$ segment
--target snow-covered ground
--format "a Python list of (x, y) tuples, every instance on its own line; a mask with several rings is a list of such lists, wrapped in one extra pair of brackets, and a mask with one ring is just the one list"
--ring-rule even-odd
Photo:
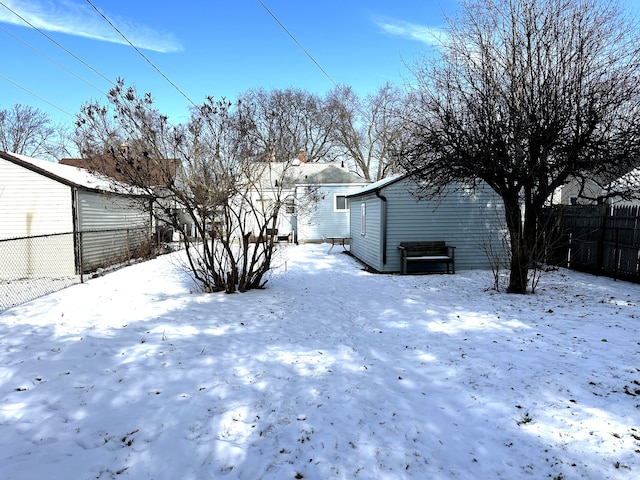
[(0, 314), (0, 479), (13, 479), (386, 479), (640, 479), (640, 286), (563, 270), (544, 274), (536, 295), (515, 296), (485, 290), (493, 283), (489, 272), (460, 272), (455, 275), (405, 276), (369, 274), (352, 258), (336, 250), (327, 256), (326, 245), (285, 246), (265, 290), (236, 295), (192, 293), (193, 285), (172, 254), (110, 273)]

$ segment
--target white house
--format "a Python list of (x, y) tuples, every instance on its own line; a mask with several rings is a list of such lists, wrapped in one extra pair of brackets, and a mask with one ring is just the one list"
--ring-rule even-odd
[(340, 162), (321, 163), (307, 162), (303, 150), (295, 160), (287, 162), (271, 162), (266, 164), (260, 178), (260, 198), (255, 197), (254, 201), (272, 201), (278, 198), (284, 204), (277, 219), (277, 236), (296, 242), (312, 242), (321, 241), (327, 237), (349, 237), (349, 204), (346, 197), (368, 184), (362, 178), (351, 172)]
[(618, 206), (640, 206), (640, 167), (639, 167), (622, 176), (606, 187), (605, 192), (626, 192), (626, 194), (614, 196), (610, 200), (610, 204)]
[[(611, 175), (593, 180), (586, 180), (583, 185), (573, 177), (568, 180), (567, 183), (556, 189), (549, 202), (554, 205), (594, 205), (599, 203), (600, 199), (606, 198), (608, 202), (613, 205), (628, 206), (635, 206), (640, 205), (640, 166), (620, 176)], [(617, 195), (618, 192), (624, 192), (624, 194)]]
[[(19, 245), (19, 254), (5, 255), (0, 266), (0, 275), (33, 275), (44, 274), (71, 275), (89, 272), (127, 258), (150, 239), (151, 211), (144, 197), (132, 195), (125, 189), (119, 190), (111, 179), (91, 173), (81, 168), (49, 162), (6, 152), (0, 152), (0, 248), (14, 248)], [(23, 238), (23, 240), (10, 242), (6, 239)]]

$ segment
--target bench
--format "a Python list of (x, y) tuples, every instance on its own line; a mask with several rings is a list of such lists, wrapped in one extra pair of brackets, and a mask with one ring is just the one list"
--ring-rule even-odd
[(347, 251), (346, 246), (351, 244), (350, 243), (350, 238), (348, 237), (323, 237), (324, 241), (332, 244), (327, 253), (327, 254), (331, 253), (331, 252), (336, 245), (342, 245), (343, 249), (343, 250)]
[(408, 262), (416, 262), (441, 263), (446, 265), (446, 272), (455, 274), (455, 247), (446, 245), (445, 241), (424, 241), (420, 242), (401, 242), (398, 246), (401, 252), (401, 274), (407, 274), (407, 266)]

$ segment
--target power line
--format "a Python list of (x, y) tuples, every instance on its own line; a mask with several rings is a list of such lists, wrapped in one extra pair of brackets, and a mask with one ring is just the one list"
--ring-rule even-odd
[(31, 49), (44, 58), (84, 83), (93, 88), (100, 93), (106, 96), (106, 93), (101, 90), (97, 87), (88, 81), (76, 74), (53, 59), (21, 39), (1, 26), (0, 25), (0, 30), (4, 31), (8, 35), (9, 35), (24, 45)]
[(19, 14), (6, 5), (4, 2), (0, 1), (0, 5), (22, 20), (24, 22), (49, 40), (68, 54), (88, 68), (112, 85), (115, 86), (115, 83), (104, 75), (91, 66), (79, 57), (59, 43), (23, 17)]
[(17, 87), (44, 102), (55, 108), (65, 114), (75, 119), (75, 116), (53, 103), (47, 100), (17, 83), (13, 81), (1, 74), (0, 73), (0, 78)]
[(173, 82), (145, 55), (123, 34), (90, 0), (86, 0), (89, 5), (121, 36), (130, 46), (170, 84), (177, 91), (190, 103), (194, 106), (196, 105), (177, 85)]
[[(335, 87), (339, 87), (338, 83), (333, 79), (319, 63), (302, 45), (288, 29), (284, 25), (268, 7), (264, 4), (262, 0), (257, 0), (262, 6), (271, 16), (278, 24), (289, 36), (296, 44), (330, 81)], [(352, 102), (350, 98), (349, 100), (355, 108), (357, 110), (362, 114), (366, 116), (367, 114), (362, 107), (358, 102)]]
[(268, 7), (264, 4), (262, 0), (257, 0), (262, 6), (288, 35), (305, 54), (320, 70), (331, 82), (334, 86), (338, 86), (338, 85), (319, 63), (302, 45), (288, 29), (284, 25)]

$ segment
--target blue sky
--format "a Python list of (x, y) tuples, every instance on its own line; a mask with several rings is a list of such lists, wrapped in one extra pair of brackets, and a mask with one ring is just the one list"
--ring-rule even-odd
[[(0, 108), (8, 108), (17, 103), (33, 106), (46, 112), (55, 120), (70, 124), (83, 103), (92, 99), (103, 99), (115, 78), (121, 77), (141, 91), (152, 93), (159, 108), (175, 122), (187, 120), (189, 99), (198, 104), (208, 95), (233, 99), (250, 88), (280, 89), (293, 87), (324, 95), (335, 83), (351, 85), (360, 95), (371, 93), (387, 82), (400, 84), (411, 76), (407, 68), (422, 53), (432, 52), (434, 37), (444, 25), (443, 12), (452, 13), (456, 7), (456, 0), (234, 0), (178, 0), (0, 0)], [(183, 93), (181, 93), (149, 63), (153, 64)], [(139, 49), (148, 61), (129, 44), (122, 35)]]
[[(412, 77), (407, 67), (423, 54), (434, 53), (434, 43), (445, 23), (443, 14), (452, 15), (458, 7), (455, 0), (183, 0), (0, 0), (0, 108), (8, 108), (17, 103), (33, 106), (47, 112), (52, 119), (70, 124), (82, 104), (92, 99), (105, 100), (105, 94), (119, 76), (142, 92), (151, 92), (159, 109), (177, 123), (187, 119), (190, 102), (201, 103), (207, 95), (232, 99), (251, 88), (280, 89), (295, 87), (322, 95), (332, 88), (334, 83), (350, 85), (361, 95), (371, 93), (387, 82), (401, 84)], [(640, 0), (620, 0), (633, 15), (640, 10)], [(136, 46), (141, 55), (127, 41)]]

